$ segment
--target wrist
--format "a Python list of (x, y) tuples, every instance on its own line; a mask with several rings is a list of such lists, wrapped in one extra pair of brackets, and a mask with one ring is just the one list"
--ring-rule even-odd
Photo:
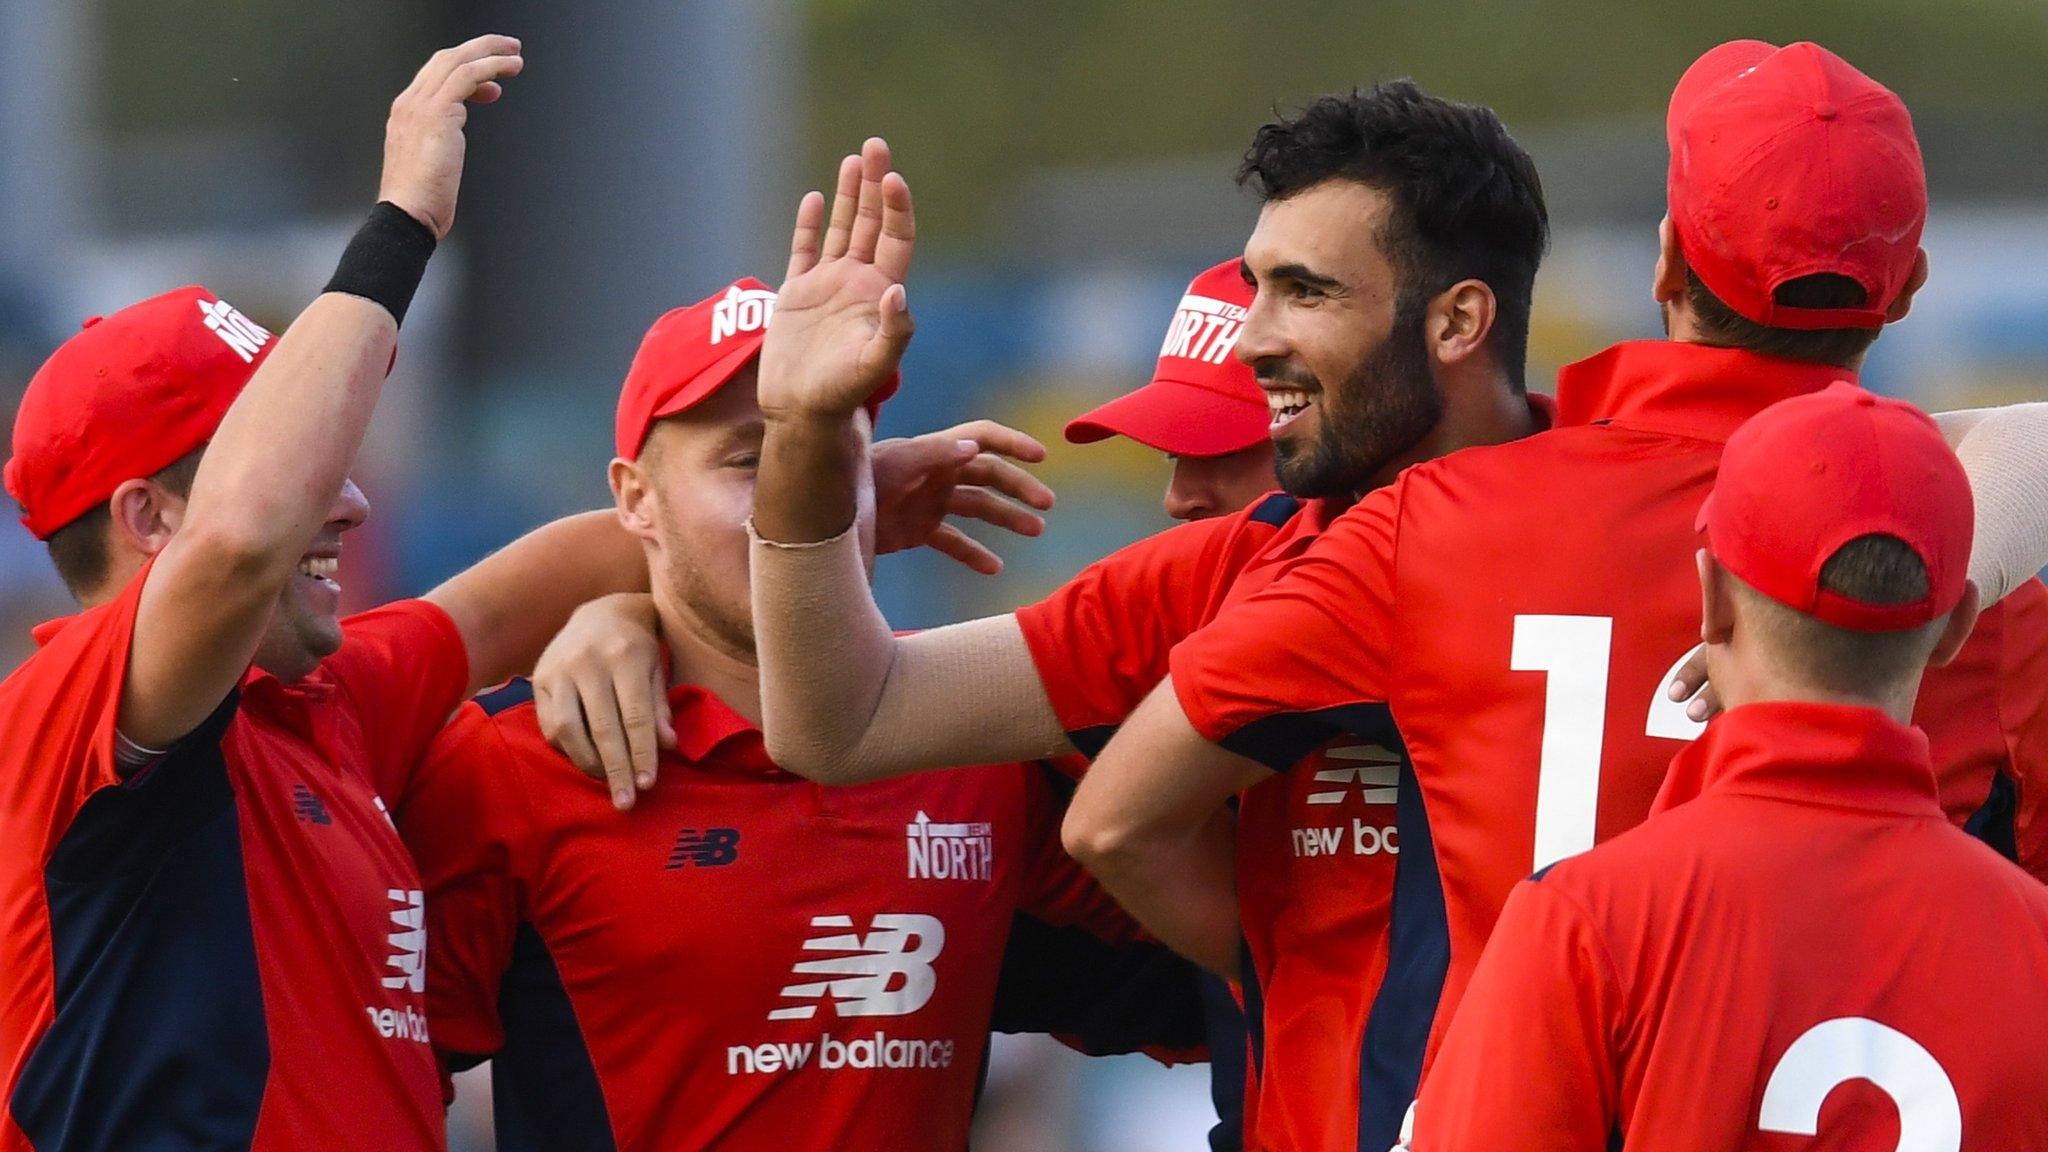
[(433, 230), (412, 214), (388, 201), (380, 201), (352, 238), (323, 292), (338, 292), (365, 298), (385, 309), (400, 326), (437, 245)]

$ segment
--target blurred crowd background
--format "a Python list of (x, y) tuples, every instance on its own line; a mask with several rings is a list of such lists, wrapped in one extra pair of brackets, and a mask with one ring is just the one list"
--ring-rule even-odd
[[(880, 595), (895, 624), (915, 627), (1016, 606), (1112, 548), (1160, 527), (1165, 461), (1125, 441), (1075, 448), (1057, 436), (1067, 418), (1144, 380), (1182, 286), (1195, 271), (1239, 251), (1257, 209), (1230, 177), (1249, 135), (1274, 110), (1324, 91), (1409, 75), (1436, 93), (1493, 104), (1537, 159), (1553, 210), (1554, 248), (1538, 284), (1530, 381), (1545, 390), (1554, 368), (1619, 339), (1658, 334), (1648, 288), (1663, 187), (1662, 105), (1683, 66), (1712, 43), (1735, 36), (1821, 40), (1900, 92), (1914, 111), (1930, 173), (1932, 282), (1873, 354), (1866, 382), (1936, 409), (2048, 396), (2047, 8), (2037, 0), (1707, 0), (1675, 5), (1616, 0), (1248, 4), (1237, 0), (616, 0), (576, 5), (547, 0), (0, 0), (0, 388), (8, 414), (34, 367), (85, 317), (197, 281), (279, 331), (318, 289), (375, 192), (385, 107), (431, 50), (486, 30), (522, 36), (529, 64), (502, 104), (476, 114), (458, 222), (408, 321), (402, 354), (358, 474), (376, 512), (352, 539), (341, 578), (357, 606), (416, 592), (548, 516), (609, 503), (604, 479), (616, 387), (648, 323), (744, 274), (778, 278), (795, 201), (868, 133), (888, 136), (918, 198), (921, 252), (911, 288), (920, 328), (882, 432), (902, 435), (986, 415), (1029, 429), (1053, 447), (1043, 472), (1062, 498), (1042, 541), (999, 543), (1011, 565), (1000, 579), (977, 578), (931, 556), (885, 560)], [(997, 1049), (977, 1148), (1134, 1152), (1197, 1149), (1208, 1120), (1202, 1069), (1160, 1070), (1139, 1058), (1091, 1062), (1030, 1038)], [(69, 608), (39, 546), (9, 518), (0, 528), (0, 670), (23, 656), (30, 624)], [(487, 1084), (466, 1076), (457, 1109), (456, 1152), (488, 1148)], [(651, 991), (650, 1009), (688, 1010), (687, 990)]]

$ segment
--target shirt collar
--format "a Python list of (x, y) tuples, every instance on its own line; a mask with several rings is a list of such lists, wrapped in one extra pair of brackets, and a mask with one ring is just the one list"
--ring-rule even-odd
[(678, 744), (677, 755), (695, 765), (767, 774), (782, 772), (768, 759), (760, 729), (713, 693), (695, 684), (672, 686), (668, 694)]
[(1666, 340), (1624, 342), (1560, 370), (1557, 389), (1558, 427), (1605, 421), (1712, 441), (1723, 441), (1749, 417), (1780, 400), (1821, 390), (1836, 380), (1857, 381), (1852, 370), (1767, 356), (1745, 350)]
[(1652, 810), (1658, 813), (1705, 794), (1722, 793), (1861, 809), (1876, 813), (1942, 817), (1928, 739), (1921, 730), (1901, 725), (1877, 709), (1801, 702), (1772, 702), (1741, 706), (1714, 719), (1703, 736), (1674, 760)]

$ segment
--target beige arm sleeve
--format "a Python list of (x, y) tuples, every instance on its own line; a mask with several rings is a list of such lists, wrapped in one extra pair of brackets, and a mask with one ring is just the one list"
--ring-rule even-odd
[(749, 525), (753, 611), (762, 681), (763, 728), (769, 755), (780, 767), (820, 783), (849, 784), (926, 769), (1045, 757), (1073, 752), (1041, 683), (1015, 615), (993, 617), (895, 638), (873, 601), (866, 568), (854, 530), (815, 544), (785, 545), (762, 540)]
[(2048, 566), (2048, 403), (2025, 404), (1942, 413), (1934, 417), (1962, 462), (1973, 489), (1976, 510), (1975, 537), (1969, 573), (1988, 607)]

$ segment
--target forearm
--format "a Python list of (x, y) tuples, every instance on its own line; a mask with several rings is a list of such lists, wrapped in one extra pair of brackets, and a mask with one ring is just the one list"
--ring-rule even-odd
[(1192, 961), (1226, 978), (1237, 979), (1241, 930), (1235, 889), (1233, 827), (1228, 811), (1220, 808), (1192, 826), (1109, 829), (1069, 814), (1066, 845), (1120, 904), (1155, 937)]
[(646, 593), (649, 585), (644, 547), (621, 526), (614, 511), (599, 510), (566, 517), (536, 529), (436, 588), (426, 597), (450, 613), (470, 655), (472, 692), (528, 671), (575, 610), (591, 600), (616, 593)]
[(756, 535), (750, 547), (756, 644), (762, 675), (764, 729), (771, 757), (788, 770), (823, 783), (852, 783), (917, 770), (1049, 756), (1071, 750), (1012, 616), (999, 617), (895, 638), (873, 601), (859, 547), (850, 530), (828, 540), (803, 547), (769, 544)]
[(867, 436), (862, 414), (782, 417), (767, 420), (756, 487), (753, 527), (762, 539), (784, 544), (808, 544), (833, 539), (854, 524), (858, 510), (859, 479), (869, 469)]
[(1938, 414), (1936, 418), (1969, 475), (1976, 506), (1976, 533), (1969, 572), (1987, 606), (2000, 599), (2048, 565), (2048, 402)]

